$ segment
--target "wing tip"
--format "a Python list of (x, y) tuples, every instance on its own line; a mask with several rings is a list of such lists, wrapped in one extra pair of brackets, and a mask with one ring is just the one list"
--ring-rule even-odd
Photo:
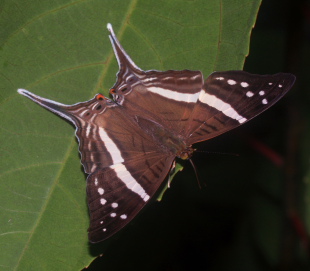
[(290, 82), (291, 86), (293, 86), (293, 84), (294, 84), (296, 80), (296, 76), (290, 73), (287, 73), (285, 74), (286, 76)]
[(109, 32), (114, 34), (113, 28), (111, 23), (108, 23), (107, 26), (107, 28)]
[(30, 92), (24, 89), (20, 88), (16, 91), (20, 94), (25, 96)]

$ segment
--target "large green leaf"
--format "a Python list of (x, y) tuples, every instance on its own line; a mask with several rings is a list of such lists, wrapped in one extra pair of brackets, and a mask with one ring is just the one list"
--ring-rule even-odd
[[(110, 22), (124, 47), (139, 67), (146, 70), (189, 69), (202, 70), (206, 76), (215, 70), (241, 69), (248, 51), (250, 35), (260, 3), (260, 0), (230, 0), (188, 1), (184, 0), (156, 1), (137, 0), (127, 1), (122, 0), (30, 1), (17, 0), (2, 2), (0, 20), (1, 71), (0, 98), (1, 127), (0, 132), (1, 147), (0, 164), (0, 270), (77, 270), (89, 264), (95, 255), (89, 247), (87, 239), (88, 215), (85, 191), (85, 177), (80, 164), (73, 127), (58, 117), (44, 110), (16, 92), (17, 88), (25, 88), (41, 96), (67, 104), (88, 100), (98, 92), (106, 94), (115, 81), (117, 66), (105, 27)], [(109, 242), (100, 249), (108, 246)]]

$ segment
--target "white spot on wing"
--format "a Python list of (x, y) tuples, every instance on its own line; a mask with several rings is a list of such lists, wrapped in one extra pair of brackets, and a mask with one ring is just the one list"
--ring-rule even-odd
[(281, 88), (284, 86), (280, 84), (279, 83), (278, 87)]
[(97, 164), (93, 164), (91, 168), (91, 172), (94, 172), (97, 166), (95, 165)]
[(91, 143), (93, 142), (89, 141), (87, 146), (88, 150), (91, 150)]
[(116, 217), (116, 213), (111, 213), (110, 216), (112, 217)]
[(261, 96), (265, 95), (265, 91), (261, 90), (263, 91), (259, 91), (259, 95)]
[(98, 183), (98, 180), (96, 176), (95, 180), (95, 184), (97, 187)]
[(95, 162), (94, 155), (94, 153), (90, 153), (90, 160), (93, 162)]
[(217, 77), (214, 79), (219, 80), (221, 80), (219, 81), (224, 80), (224, 77)]
[(126, 216), (128, 215), (124, 214), (119, 217), (122, 219), (126, 219), (128, 217)]
[(118, 203), (115, 202), (111, 204), (112, 208), (117, 208), (118, 207)]
[(151, 78), (146, 78), (142, 81), (144, 82), (148, 82), (153, 81), (158, 79), (154, 77), (149, 77)]
[(82, 116), (89, 110), (87, 109), (85, 110), (80, 113), (80, 117), (84, 117)]
[(267, 99), (263, 99), (262, 102), (264, 104), (268, 104), (268, 103)]
[(237, 82), (234, 80), (230, 79), (226, 81), (228, 82), (227, 83), (230, 85), (235, 85)]
[(103, 221), (100, 221), (100, 224), (103, 224)]
[(251, 97), (255, 94), (253, 92), (249, 91), (246, 93), (247, 98), (248, 97)]
[(249, 86), (250, 85), (246, 82), (241, 82), (240, 85), (245, 88)]
[(86, 130), (86, 137), (88, 138), (90, 133), (91, 127), (90, 125), (87, 125)]
[(105, 194), (104, 193), (104, 189), (100, 187), (99, 189), (98, 187), (98, 193), (101, 195)]
[(183, 93), (166, 89), (157, 87), (149, 87), (147, 88), (150, 92), (155, 93), (164, 97), (170, 99), (182, 102), (187, 102), (196, 103), (199, 96), (200, 92), (195, 93), (193, 94), (187, 93)]
[(191, 79), (194, 80), (199, 77), (201, 76), (199, 75), (194, 75), (196, 76), (192, 76)]
[(126, 77), (126, 81), (130, 81), (130, 79), (134, 78), (134, 75), (130, 75)]
[(103, 228), (103, 232), (107, 231), (106, 230), (106, 228)]
[(92, 106), (92, 110), (96, 110), (95, 109), (99, 103), (97, 102)]
[(224, 102), (220, 99), (213, 95), (211, 95), (207, 93), (203, 90), (201, 93), (199, 97), (199, 101), (208, 105), (220, 111), (227, 116), (238, 121), (240, 124), (246, 121), (247, 119), (240, 115), (232, 108), (230, 104)]
[(101, 198), (100, 201), (101, 205), (105, 205), (105, 204), (107, 201), (103, 198)]

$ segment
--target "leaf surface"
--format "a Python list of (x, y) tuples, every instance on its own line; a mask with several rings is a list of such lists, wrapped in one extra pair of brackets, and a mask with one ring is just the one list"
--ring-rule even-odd
[(203, 71), (205, 77), (214, 70), (242, 69), (245, 58), (248, 53), (250, 35), (260, 4), (258, 0), (187, 1), (183, 0), (160, 1), (138, 0), (127, 1), (115, 0), (40, 1), (34, 0), (26, 3), (21, 0), (1, 2), (0, 25), (4, 26), (0, 34), (1, 61), (0, 108), (1, 119), (0, 138), (1, 159), (0, 166), (0, 270), (78, 270), (89, 264), (94, 257), (87, 239), (87, 230), (89, 221), (85, 189), (85, 176), (81, 166), (73, 127), (58, 117), (48, 112), (16, 92), (18, 88), (24, 88), (38, 95), (66, 104), (71, 104), (90, 99), (99, 91), (107, 96), (109, 88), (113, 86), (118, 68), (108, 37), (107, 22), (111, 23), (122, 45), (138, 66), (145, 70), (191, 69)]

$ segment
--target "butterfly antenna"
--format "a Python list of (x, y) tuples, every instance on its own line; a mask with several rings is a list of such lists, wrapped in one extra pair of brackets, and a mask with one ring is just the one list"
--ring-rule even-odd
[(202, 188), (198, 175), (197, 170), (195, 166), (195, 165), (191, 159), (188, 159), (190, 162), (194, 170), (197, 182), (200, 189), (202, 189)]
[(233, 153), (219, 152), (203, 151), (201, 151), (197, 150), (196, 153), (198, 152), (201, 153), (205, 153), (213, 155), (224, 155), (229, 156), (240, 157), (240, 154), (236, 153)]

